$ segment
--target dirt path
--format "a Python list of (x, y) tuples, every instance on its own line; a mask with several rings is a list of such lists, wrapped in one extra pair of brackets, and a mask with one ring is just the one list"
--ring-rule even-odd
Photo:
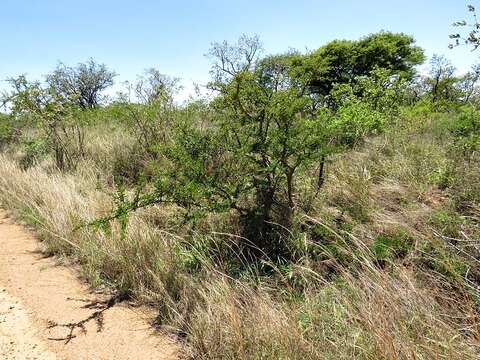
[[(105, 297), (101, 298), (89, 292), (87, 287), (79, 280), (73, 270), (56, 264), (54, 259), (44, 257), (39, 253), (37, 240), (24, 228), (15, 224), (0, 209), (0, 359), (74, 360), (139, 359), (178, 359), (179, 347), (174, 341), (165, 335), (156, 335), (146, 320), (148, 316), (145, 310), (135, 309), (121, 303), (110, 307)], [(65, 327), (61, 324), (72, 324)]]

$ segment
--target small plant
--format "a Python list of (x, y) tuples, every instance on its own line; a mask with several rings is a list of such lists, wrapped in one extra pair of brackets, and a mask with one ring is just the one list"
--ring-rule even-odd
[(412, 238), (402, 231), (397, 232), (392, 234), (385, 234), (377, 236), (374, 241), (371, 247), (372, 252), (374, 257), (377, 261), (384, 262), (388, 260), (392, 260), (405, 257), (408, 254), (412, 247), (414, 242), (413, 242)]
[(422, 255), (420, 260), (422, 264), (441, 274), (452, 283), (459, 285), (463, 284), (465, 276), (469, 268), (469, 267), (466, 261), (452, 251), (450, 251), (446, 245), (437, 243), (436, 244), (428, 243), (424, 243), (421, 251)]
[(458, 213), (452, 211), (444, 210), (439, 210), (432, 215), (429, 221), (430, 224), (440, 231), (443, 236), (449, 238), (455, 242), (459, 236), (461, 229), (461, 227), (464, 222), (464, 220), (460, 217)]

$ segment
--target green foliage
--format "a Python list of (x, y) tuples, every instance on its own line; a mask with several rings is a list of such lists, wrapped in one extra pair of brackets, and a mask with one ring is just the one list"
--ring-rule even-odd
[(423, 97), (422, 99), (409, 106), (405, 106), (401, 107), (400, 112), (401, 117), (405, 119), (410, 119), (418, 122), (419, 119), (426, 120), (430, 118), (435, 115), (435, 114), (439, 109), (429, 100)]
[(454, 124), (452, 124), (451, 131), (455, 138), (457, 145), (463, 153), (472, 156), (480, 147), (480, 112), (470, 107), (468, 107), (461, 112)]
[[(251, 252), (275, 258), (289, 257), (288, 240), (299, 201), (298, 180), (313, 167), (319, 167), (317, 186), (322, 186), (324, 179), (324, 165), (330, 156), (353, 146), (367, 135), (381, 132), (390, 116), (396, 112), (404, 90), (404, 81), (413, 74), (413, 66), (424, 60), (422, 51), (414, 46), (411, 38), (402, 34), (378, 33), (355, 42), (334, 42), (309, 55), (292, 52), (283, 55), (260, 57), (261, 45), (257, 37), (242, 36), (236, 44), (215, 43), (208, 54), (213, 58), (212, 81), (208, 86), (218, 94), (209, 104), (195, 104), (181, 111), (174, 108), (170, 96), (156, 96), (154, 101), (146, 100), (146, 105), (126, 104), (124, 108), (137, 142), (155, 164), (156, 172), (152, 184), (153, 190), (144, 192), (125, 208), (132, 209), (163, 202), (173, 203), (185, 209), (190, 219), (194, 220), (211, 213), (235, 212), (242, 229), (242, 236), (247, 239), (244, 245)], [(337, 105), (335, 112), (323, 105), (324, 101), (311, 91), (313, 87), (323, 88)], [(149, 84), (146, 99), (155, 92)], [(142, 79), (142, 85), (153, 83)], [(319, 79), (325, 83), (319, 85), (314, 82)], [(169, 88), (159, 81), (163, 90)]]
[(61, 94), (59, 94), (53, 86), (43, 87), (38, 83), (29, 83), (23, 75), (18, 78), (9, 80), (13, 88), (13, 92), (8, 99), (12, 108), (12, 114), (18, 118), (25, 116), (31, 117), (35, 127), (39, 128), (48, 145), (49, 150), (53, 153), (57, 167), (62, 170), (75, 167), (77, 160), (84, 155), (84, 139), (83, 124), (81, 123), (78, 110), (72, 99)]
[(407, 102), (409, 81), (396, 75), (390, 70), (376, 68), (367, 76), (359, 76), (348, 84), (335, 84), (332, 90), (331, 96), (336, 105), (340, 107), (352, 102), (361, 102), (369, 106), (371, 110), (380, 112), (386, 115), (392, 116), (398, 114), (399, 107)]
[(423, 62), (425, 57), (421, 48), (413, 45), (414, 41), (412, 37), (401, 33), (382, 32), (372, 34), (357, 41), (337, 40), (330, 42), (294, 64), (294, 72), (306, 79), (309, 86), (313, 92), (325, 96), (329, 95), (335, 84), (346, 84), (350, 83), (359, 76), (367, 76), (376, 69), (385, 69), (403, 78), (411, 78), (414, 72), (414, 66)]
[(0, 114), (0, 149), (1, 149), (6, 145), (14, 140), (16, 134), (16, 130), (13, 124), (12, 117), (9, 116), (5, 114)]
[(20, 161), (20, 165), (25, 169), (26, 169), (36, 164), (43, 159), (44, 159), (48, 152), (48, 144), (46, 140), (41, 138), (39, 139), (31, 139), (24, 142), (23, 151), (23, 155)]
[(472, 104), (478, 103), (478, 98), (479, 94), (478, 90), (478, 86), (480, 79), (480, 64), (474, 64), (471, 68), (471, 70), (462, 76), (457, 84), (457, 87), (462, 94), (462, 102), (465, 103), (474, 103)]
[(156, 158), (156, 147), (167, 142), (170, 137), (169, 131), (177, 116), (177, 112), (171, 100), (162, 99), (158, 99), (145, 105), (139, 104), (125, 104), (123, 110), (123, 121), (129, 128), (136, 139), (137, 148), (141, 149), (151, 158)]
[(461, 226), (465, 221), (460, 217), (458, 213), (452, 211), (444, 210), (439, 210), (432, 215), (429, 221), (430, 224), (440, 231), (442, 235), (454, 240), (458, 238), (461, 230)]
[(405, 233), (401, 231), (393, 234), (385, 234), (377, 236), (374, 241), (371, 248), (373, 255), (377, 261), (382, 261), (391, 260), (404, 257), (408, 254), (412, 247), (414, 242), (412, 238)]
[(383, 130), (387, 120), (386, 115), (376, 110), (372, 110), (369, 104), (362, 101), (352, 101), (338, 109), (333, 125), (339, 137), (345, 145), (354, 145), (358, 140), (363, 140), (366, 135), (378, 134)]
[(455, 76), (456, 69), (452, 65), (450, 61), (443, 56), (433, 55), (430, 61), (430, 77), (426, 78), (425, 82), (428, 89), (428, 94), (432, 102), (439, 106), (448, 107), (455, 102), (459, 102), (463, 94), (461, 90), (457, 86), (460, 80), (460, 79)]

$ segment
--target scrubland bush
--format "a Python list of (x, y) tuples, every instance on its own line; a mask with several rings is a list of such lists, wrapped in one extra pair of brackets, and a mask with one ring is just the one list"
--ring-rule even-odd
[(75, 107), (71, 104), (69, 99), (58, 93), (56, 89), (52, 87), (43, 88), (39, 83), (28, 83), (25, 77), (22, 76), (18, 78), (10, 80), (14, 90), (12, 94), (8, 99), (11, 104), (13, 113), (20, 117), (25, 116), (30, 116), (33, 123), (40, 131), (46, 142), (49, 149), (53, 154), (56, 166), (62, 170), (68, 168), (74, 167), (79, 158), (84, 155), (84, 136), (83, 125), (81, 121), (81, 117), (77, 117), (77, 112)]
[(11, 118), (7, 115), (1, 114), (0, 117), (0, 148), (4, 148), (8, 143), (12, 141), (14, 136), (15, 130), (14, 126), (12, 123)]

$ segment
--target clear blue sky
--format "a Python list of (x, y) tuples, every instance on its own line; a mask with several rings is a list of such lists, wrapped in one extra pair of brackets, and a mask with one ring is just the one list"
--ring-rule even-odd
[(204, 56), (213, 41), (234, 40), (243, 33), (260, 35), (267, 53), (283, 52), (289, 48), (314, 49), (335, 38), (356, 39), (364, 35), (381, 30), (404, 32), (414, 36), (429, 56), (435, 53), (446, 54), (462, 72), (480, 57), (480, 50), (473, 52), (466, 48), (448, 49), (448, 35), (454, 30), (450, 23), (468, 16), (465, 6), (470, 3), (480, 5), (480, 0), (446, 0), (268, 0), (181, 0), (173, 1), (157, 0), (0, 0), (0, 81), (9, 76), (25, 73), (32, 79), (39, 79), (60, 61), (73, 65), (91, 57), (106, 64), (120, 75), (116, 81), (132, 80), (147, 67), (155, 67), (165, 74), (181, 77), (187, 89), (191, 89), (192, 80), (203, 84), (208, 80), (209, 61)]

